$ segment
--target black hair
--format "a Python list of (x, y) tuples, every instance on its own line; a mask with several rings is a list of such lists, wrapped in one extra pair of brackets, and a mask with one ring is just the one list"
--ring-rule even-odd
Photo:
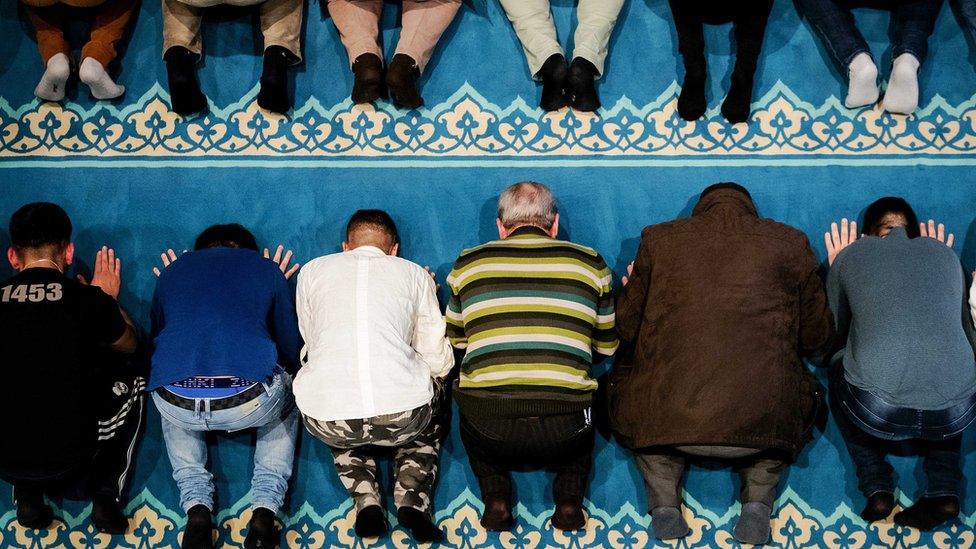
[(916, 213), (907, 201), (900, 197), (883, 197), (870, 204), (865, 211), (862, 226), (864, 233), (868, 235), (876, 235), (888, 219), (892, 216), (902, 217), (906, 222), (905, 231), (910, 238), (920, 237), (919, 223)]
[(197, 238), (194, 245), (195, 250), (219, 247), (238, 248), (254, 250), (259, 250), (254, 236), (250, 231), (240, 224), (232, 223), (234, 224), (220, 224), (211, 226), (204, 230)]
[(347, 225), (346, 232), (347, 240), (352, 233), (361, 228), (368, 228), (380, 231), (388, 235), (392, 240), (394, 244), (399, 243), (399, 236), (395, 223), (389, 214), (382, 210), (376, 209), (362, 209), (355, 212), (351, 217)]
[(10, 217), (9, 230), (12, 246), (15, 250), (32, 249), (51, 247), (62, 249), (70, 243), (72, 234), (72, 225), (70, 219), (65, 210), (55, 204), (47, 202), (35, 202), (23, 206)]
[(700, 195), (699, 201), (711, 192), (723, 189), (729, 189), (738, 191), (746, 195), (751, 200), (751, 195), (747, 189), (741, 185), (733, 182), (719, 182), (711, 185), (704, 189)]

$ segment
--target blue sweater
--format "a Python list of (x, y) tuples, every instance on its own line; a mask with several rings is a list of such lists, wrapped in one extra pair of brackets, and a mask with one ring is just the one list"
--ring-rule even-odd
[(878, 396), (890, 404), (907, 408), (929, 410), (945, 409), (966, 400), (976, 392), (976, 361), (972, 345), (973, 331), (972, 320), (967, 308), (965, 281), (961, 265), (956, 254), (943, 243), (927, 237), (909, 239), (904, 229), (894, 229), (886, 238), (866, 237), (854, 243), (839, 254), (830, 270), (827, 287), (829, 300), (837, 323), (838, 335), (848, 334), (843, 361), (847, 381)]
[(300, 350), (300, 338), (291, 290), (277, 265), (254, 251), (226, 248), (213, 248), (185, 254), (164, 270), (157, 282), (151, 309), (151, 330), (153, 349), (149, 391), (194, 376), (235, 376), (254, 381), (266, 381), (278, 364), (293, 372), (297, 367)]

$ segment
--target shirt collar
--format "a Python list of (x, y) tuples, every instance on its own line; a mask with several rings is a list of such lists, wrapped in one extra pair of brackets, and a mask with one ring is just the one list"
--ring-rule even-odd
[(506, 239), (533, 238), (537, 238), (541, 237), (548, 238), (552, 237), (543, 229), (536, 226), (526, 225), (517, 228), (511, 231)]
[(349, 251), (351, 253), (358, 253), (370, 255), (387, 255), (384, 251), (377, 247), (369, 245), (363, 245)]

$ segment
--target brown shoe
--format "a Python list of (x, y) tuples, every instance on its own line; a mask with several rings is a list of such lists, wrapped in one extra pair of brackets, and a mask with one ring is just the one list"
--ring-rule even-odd
[(509, 531), (514, 525), (514, 518), (512, 512), (510, 501), (502, 498), (485, 498), (485, 509), (480, 522), (483, 527), (490, 531)]
[(557, 505), (555, 511), (551, 517), (551, 521), (554, 527), (561, 530), (568, 531), (579, 530), (584, 528), (586, 523), (586, 518), (581, 505), (577, 503), (562, 503)]

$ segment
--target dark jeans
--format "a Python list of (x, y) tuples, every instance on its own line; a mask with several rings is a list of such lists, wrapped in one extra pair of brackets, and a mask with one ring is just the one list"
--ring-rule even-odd
[(871, 54), (867, 43), (857, 28), (851, 9), (855, 7), (883, 7), (891, 10), (894, 30), (893, 59), (904, 53), (910, 53), (922, 63), (926, 58), (928, 47), (927, 42), (933, 31), (943, 0), (894, 0), (890, 2), (861, 2), (853, 0), (796, 0), (801, 11), (824, 40), (828, 48), (836, 60), (845, 69), (856, 56), (861, 53)]
[(585, 495), (592, 459), (595, 436), (592, 424), (582, 412), (542, 417), (474, 419), (461, 415), (459, 423), (461, 438), (466, 449), (473, 472), (478, 479), (483, 499), (500, 498), (511, 502), (512, 484), (509, 471), (536, 468), (548, 468), (557, 474), (552, 488), (555, 503), (581, 503)]
[(959, 3), (960, 10), (965, 22), (969, 25), (968, 31), (973, 39), (976, 40), (976, 0), (960, 0)]
[(748, 0), (744, 2), (732, 2), (709, 0), (668, 0), (677, 32), (679, 49), (686, 65), (701, 69), (705, 65), (703, 25), (732, 22), (736, 46), (736, 58), (734, 71), (751, 80), (756, 69), (773, 0)]
[(923, 466), (928, 482), (925, 496), (958, 495), (962, 480), (961, 461), (961, 433), (976, 417), (976, 400), (947, 410), (929, 411), (900, 408), (886, 403), (873, 394), (853, 386), (844, 379), (843, 368), (838, 360), (830, 369), (830, 403), (836, 422), (855, 465), (861, 493), (869, 497), (877, 492), (894, 492), (893, 469), (886, 459), (893, 442), (912, 441), (920, 450), (923, 457)]

